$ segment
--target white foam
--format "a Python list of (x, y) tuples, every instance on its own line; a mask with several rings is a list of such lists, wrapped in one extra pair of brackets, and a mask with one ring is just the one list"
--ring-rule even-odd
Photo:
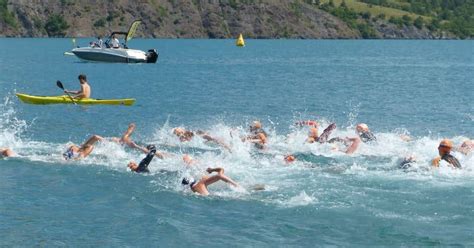
[[(318, 203), (316, 196), (319, 187), (323, 188), (329, 186), (318, 184), (319, 180), (330, 183), (332, 176), (336, 180), (354, 175), (365, 180), (379, 179), (401, 181), (407, 180), (432, 182), (438, 187), (457, 185), (471, 182), (474, 175), (474, 159), (472, 154), (467, 156), (455, 153), (463, 166), (462, 170), (453, 169), (442, 163), (439, 169), (433, 169), (430, 164), (432, 159), (437, 156), (437, 146), (441, 137), (414, 137), (408, 143), (400, 138), (400, 134), (410, 134), (404, 129), (398, 129), (391, 132), (375, 133), (379, 142), (372, 144), (362, 144), (356, 152), (349, 156), (333, 149), (332, 144), (311, 144), (305, 143), (308, 131), (307, 127), (289, 127), (289, 131), (280, 133), (273, 127), (265, 127), (269, 134), (267, 150), (258, 151), (250, 144), (241, 140), (245, 135), (248, 124), (237, 126), (229, 126), (223, 122), (204, 128), (212, 136), (227, 144), (233, 149), (230, 153), (223, 148), (197, 137), (190, 142), (181, 143), (172, 132), (173, 126), (168, 120), (164, 125), (157, 127), (151, 139), (143, 142), (158, 144), (159, 148), (172, 155), (163, 160), (154, 159), (150, 165), (151, 175), (157, 186), (179, 192), (183, 191), (180, 181), (182, 176), (191, 175), (197, 179), (204, 174), (207, 167), (225, 167), (225, 173), (239, 183), (243, 187), (234, 189), (222, 183), (210, 186), (210, 191), (219, 197), (261, 201), (267, 203), (291, 207), (301, 206)], [(62, 154), (70, 143), (52, 143), (21, 138), (27, 132), (30, 124), (17, 119), (13, 104), (7, 96), (0, 106), (0, 147), (6, 146), (12, 148), (25, 159), (58, 165), (96, 166), (129, 174), (127, 163), (131, 160), (138, 162), (144, 157), (144, 153), (110, 142), (100, 142), (89, 157), (80, 161), (64, 161)], [(357, 115), (354, 111), (346, 127), (338, 127), (330, 137), (355, 137), (354, 126)], [(404, 171), (396, 168), (399, 160), (407, 156), (415, 156), (417, 160), (410, 169)], [(287, 165), (282, 157), (287, 154), (303, 154), (305, 158)], [(182, 160), (183, 153), (189, 153), (197, 162), (189, 169)], [(250, 189), (257, 184), (263, 184), (266, 190), (254, 192)], [(461, 143), (467, 137), (458, 136), (451, 137), (455, 144)], [(163, 179), (162, 169), (174, 173), (170, 178)], [(318, 120), (323, 130), (331, 122), (326, 120)]]

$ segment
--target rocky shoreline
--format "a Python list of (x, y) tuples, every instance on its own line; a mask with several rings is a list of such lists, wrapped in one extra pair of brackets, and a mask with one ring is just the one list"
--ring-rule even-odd
[[(112, 31), (126, 31), (133, 20), (140, 19), (144, 22), (135, 36), (146, 38), (236, 38), (240, 32), (247, 38), (257, 38), (261, 39), (280, 38), (303, 39), (357, 39), (366, 38), (361, 32), (335, 16), (309, 4), (300, 3), (296, 6), (293, 1), (273, 1), (267, 0), (253, 1), (209, 0), (140, 0), (134, 1), (120, 0), (111, 2), (105, 1), (83, 0), (79, 1), (67, 0), (56, 1), (42, 0), (31, 1), (27, 0), (7, 1), (7, 12), (11, 13), (11, 17), (0, 20), (0, 37), (90, 37), (107, 35)], [(370, 38), (391, 39), (452, 39), (457, 37), (447, 33), (435, 33), (426, 28), (417, 28), (413, 26), (398, 26), (383, 20), (369, 21), (372, 34)]]

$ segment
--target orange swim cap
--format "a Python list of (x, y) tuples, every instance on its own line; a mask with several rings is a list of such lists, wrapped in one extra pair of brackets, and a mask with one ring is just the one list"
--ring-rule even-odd
[(439, 146), (442, 147), (452, 148), (453, 146), (453, 144), (451, 140), (448, 139), (444, 139), (440, 142)]
[(291, 163), (293, 162), (297, 159), (292, 155), (287, 155), (288, 156), (285, 156), (284, 160), (286, 161), (284, 162)]
[(368, 125), (364, 123), (360, 123), (356, 126), (356, 130), (359, 132), (364, 132), (369, 131)]
[(261, 129), (262, 127), (262, 125), (260, 121), (254, 121), (252, 125), (253, 128), (257, 129)]

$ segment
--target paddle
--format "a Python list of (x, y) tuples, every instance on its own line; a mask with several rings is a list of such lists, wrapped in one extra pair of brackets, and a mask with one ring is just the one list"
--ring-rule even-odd
[(74, 104), (75, 105), (77, 105), (76, 101), (73, 98), (69, 93), (67, 93), (61, 81), (57, 80), (56, 85), (64, 91), (69, 97)]

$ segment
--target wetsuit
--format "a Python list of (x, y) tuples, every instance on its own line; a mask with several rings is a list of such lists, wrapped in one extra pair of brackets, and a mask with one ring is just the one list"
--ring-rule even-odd
[(369, 131), (365, 132), (363, 132), (359, 133), (360, 139), (365, 143), (373, 141), (376, 141), (377, 140), (373, 133), (372, 133)]
[(156, 148), (153, 146), (152, 146), (145, 158), (140, 162), (138, 167), (135, 171), (135, 172), (140, 173), (149, 173), (148, 166), (154, 157), (156, 152), (157, 152)]
[(448, 153), (444, 155), (440, 158), (444, 160), (456, 168), (462, 168), (462, 167), (459, 161), (455, 157)]
[(405, 158), (404, 160), (399, 163), (398, 167), (401, 169), (409, 169), (415, 161), (413, 158)]
[(316, 141), (320, 143), (324, 143), (328, 141), (329, 136), (334, 129), (336, 128), (336, 124), (335, 123), (331, 123), (333, 124), (330, 124), (316, 140)]

